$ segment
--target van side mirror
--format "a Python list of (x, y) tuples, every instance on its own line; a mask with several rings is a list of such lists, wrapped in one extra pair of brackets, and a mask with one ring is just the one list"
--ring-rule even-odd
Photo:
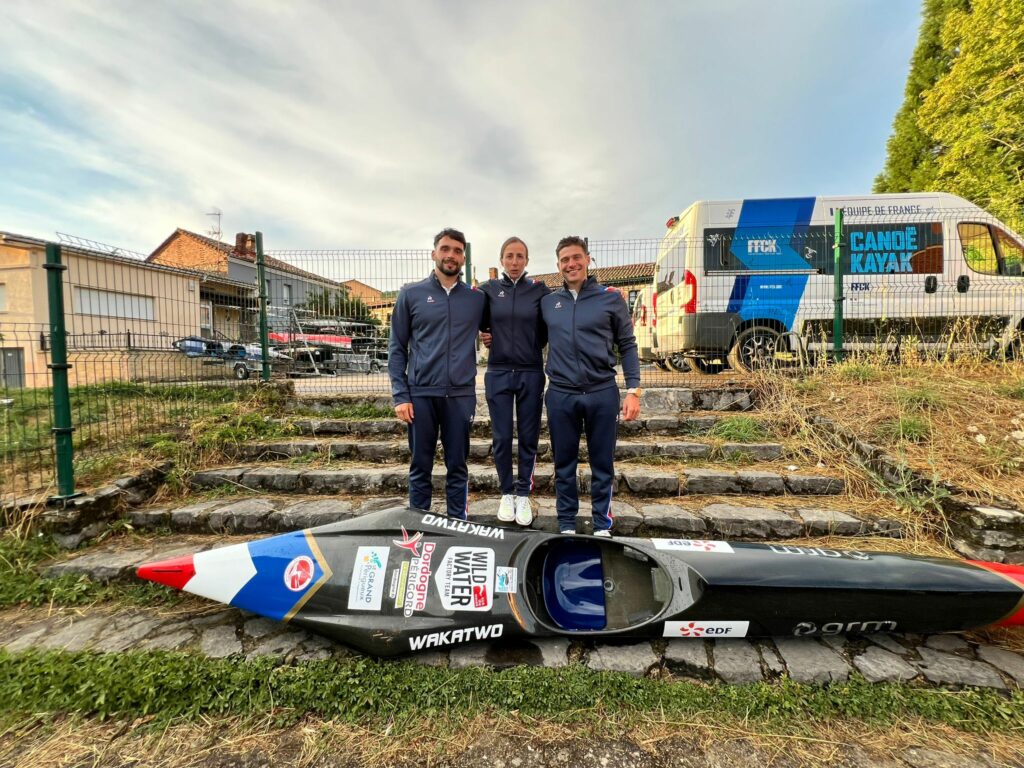
[(937, 289), (937, 277), (934, 275), (928, 275), (925, 280), (925, 294), (931, 294), (936, 293)]
[(959, 293), (966, 293), (969, 288), (970, 282), (970, 277), (967, 275), (962, 275), (958, 278), (956, 287)]

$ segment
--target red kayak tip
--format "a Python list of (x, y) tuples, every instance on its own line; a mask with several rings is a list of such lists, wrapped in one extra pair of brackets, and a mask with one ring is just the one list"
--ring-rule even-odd
[(195, 576), (195, 569), (192, 555), (187, 555), (182, 557), (154, 563), (144, 564), (137, 569), (137, 575), (142, 578), (180, 590), (184, 589), (185, 585)]
[[(1024, 565), (1018, 565), (979, 561), (967, 561), (973, 564), (1000, 575), (1019, 586), (1024, 592)], [(997, 626), (1024, 626), (1024, 595), (1014, 611), (995, 624)]]

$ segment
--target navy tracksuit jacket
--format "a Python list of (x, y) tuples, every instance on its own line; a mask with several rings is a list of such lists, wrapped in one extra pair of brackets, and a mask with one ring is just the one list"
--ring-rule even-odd
[(640, 382), (639, 362), (631, 318), (625, 300), (617, 289), (603, 286), (590, 276), (582, 285), (576, 300), (566, 287), (545, 296), (540, 303), (548, 335), (547, 373), (549, 382), (546, 404), (555, 465), (556, 505), (560, 529), (574, 528), (579, 502), (576, 477), (581, 433), (585, 432), (591, 470), (591, 493), (594, 530), (610, 529), (613, 522), (610, 509), (614, 476), (613, 463), (619, 407), (619, 393), (615, 378), (616, 346), (621, 359), (627, 388), (638, 387)]
[(411, 459), (409, 475), (410, 507), (426, 510), (430, 508), (432, 493), (431, 478), (439, 431), (447, 470), (446, 485), (447, 511), (449, 516), (466, 519), (468, 507), (468, 475), (467, 462), (471, 424), (475, 413), (476, 338), (482, 324), (486, 300), (482, 293), (459, 280), (448, 294), (432, 271), (428, 279), (406, 285), (400, 290), (392, 316), (388, 368), (395, 405), (409, 403), (413, 404), (414, 419), (409, 428)]
[[(551, 291), (546, 285), (523, 274), (515, 283), (506, 275), (483, 284), (479, 287), (487, 299), (484, 324), (492, 335), (487, 372), (485, 376), (485, 390), (492, 424), (492, 450), (502, 495), (528, 496), (532, 490), (540, 428), (544, 383), (542, 350), (546, 343), (546, 328), (540, 316), (540, 301)], [(518, 427), (518, 480), (514, 479), (512, 468), (513, 406)]]

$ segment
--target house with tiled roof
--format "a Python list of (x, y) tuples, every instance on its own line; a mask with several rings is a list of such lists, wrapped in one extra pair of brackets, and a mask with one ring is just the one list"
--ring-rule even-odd
[[(592, 267), (590, 272), (601, 284), (617, 288), (626, 300), (628, 305), (632, 307), (636, 297), (643, 288), (652, 285), (655, 268), (655, 262), (640, 263), (605, 267)], [(562, 288), (563, 283), (563, 276), (558, 272), (529, 275), (534, 279), (542, 282), (554, 289)], [(492, 268), (491, 277), (497, 277), (497, 270)]]
[[(201, 271), (253, 286), (252, 290), (243, 304), (239, 305), (211, 292), (203, 298), (204, 316), (208, 313), (216, 337), (220, 326), (241, 324), (254, 327), (258, 303), (255, 235), (238, 232), (233, 245), (183, 229), (178, 228), (146, 260), (150, 262)], [(305, 306), (311, 295), (322, 296), (347, 292), (345, 285), (269, 256), (264, 255), (268, 308), (268, 319), (272, 326), (287, 326), (294, 322), (294, 308)]]

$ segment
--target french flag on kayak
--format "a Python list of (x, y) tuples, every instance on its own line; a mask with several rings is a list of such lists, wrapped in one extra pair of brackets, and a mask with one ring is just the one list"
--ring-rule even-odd
[(306, 530), (200, 552), (174, 559), (141, 565), (137, 572), (139, 577), (278, 620), (288, 621), (333, 574), (313, 537)]

